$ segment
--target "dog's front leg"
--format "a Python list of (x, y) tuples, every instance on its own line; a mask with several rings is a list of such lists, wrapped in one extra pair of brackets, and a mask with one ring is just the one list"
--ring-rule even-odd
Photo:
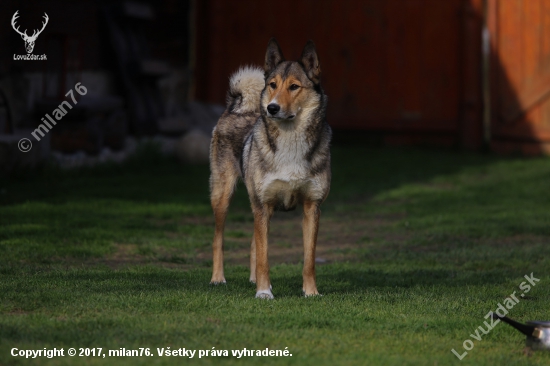
[(256, 261), (256, 285), (257, 287), (256, 298), (274, 299), (274, 297), (271, 291), (271, 286), (269, 278), (268, 249), (268, 236), (270, 219), (273, 213), (273, 207), (266, 205), (261, 205), (263, 206), (254, 208), (254, 237)]
[(304, 201), (303, 233), (304, 249), (303, 283), (303, 291), (305, 296), (317, 295), (319, 294), (316, 286), (315, 263), (315, 255), (317, 238), (320, 215), (319, 203), (314, 201)]

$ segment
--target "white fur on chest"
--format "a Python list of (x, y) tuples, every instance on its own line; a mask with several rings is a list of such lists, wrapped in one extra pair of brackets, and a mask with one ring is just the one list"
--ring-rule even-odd
[(311, 142), (308, 143), (306, 129), (308, 125), (303, 121), (309, 121), (311, 112), (309, 108), (302, 110), (292, 124), (278, 126), (279, 132), (274, 139), (276, 147), (275, 152), (271, 149), (268, 136), (264, 134), (265, 128), (263, 124), (256, 124), (255, 129), (245, 143), (243, 154), (244, 167), (248, 188), (253, 190), (261, 202), (266, 202), (289, 209), (293, 207), (299, 202), (305, 200), (322, 200), (326, 195), (328, 187), (328, 181), (326, 175), (316, 174), (312, 171), (312, 162), (308, 161), (307, 156), (311, 148)]
[(277, 151), (271, 156), (271, 172), (267, 174), (266, 178), (276, 179), (290, 183), (293, 182), (297, 183), (308, 178), (309, 163), (306, 159), (306, 155), (309, 149), (309, 146), (306, 141), (304, 135), (297, 132), (282, 132), (277, 141)]
[(284, 132), (277, 138), (277, 151), (270, 156), (270, 168), (263, 178), (260, 189), (261, 195), (265, 200), (273, 200), (280, 201), (286, 206), (292, 206), (292, 202), (298, 197), (316, 197), (320, 195), (320, 191), (315, 178), (311, 176), (310, 164), (305, 157), (310, 148), (305, 139), (304, 134), (293, 132)]

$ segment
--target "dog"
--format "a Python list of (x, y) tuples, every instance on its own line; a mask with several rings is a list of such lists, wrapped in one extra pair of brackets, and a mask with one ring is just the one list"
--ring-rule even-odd
[(332, 132), (326, 120), (327, 97), (320, 85), (321, 70), (315, 46), (311, 40), (306, 43), (299, 61), (286, 61), (277, 41), (273, 37), (268, 44), (263, 71), (256, 67), (243, 67), (231, 76), (227, 100), (227, 107), (213, 131), (210, 150), (210, 181), (211, 203), (215, 219), (215, 232), (213, 242), (213, 270), (211, 284), (225, 283), (223, 264), (223, 234), (228, 207), (238, 179), (242, 178), (247, 189), (254, 218), (254, 232), (251, 245), (250, 266), (250, 281), (256, 284), (256, 298), (274, 299), (269, 276), (268, 251), (268, 235), (270, 220), (274, 211), (287, 211), (295, 209), (298, 204), (303, 204), (303, 241), (304, 245), (303, 292), (305, 296), (318, 295), (315, 272), (315, 254), (320, 215), (320, 206), (329, 193), (331, 177), (330, 143)]

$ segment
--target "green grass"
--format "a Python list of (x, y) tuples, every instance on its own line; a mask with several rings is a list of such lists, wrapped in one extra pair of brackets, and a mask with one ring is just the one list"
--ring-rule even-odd
[[(0, 183), (0, 365), (129, 364), (223, 364), (370, 365), (548, 365), (550, 353), (524, 354), (524, 336), (502, 323), (477, 342), (470, 335), (484, 322), (484, 316), (515, 291), (518, 297), (523, 276), (532, 273), (541, 280), (508, 313), (517, 320), (550, 320), (550, 158), (506, 158), (446, 151), (348, 147), (333, 147), (333, 181), (330, 195), (323, 207), (319, 243), (331, 260), (317, 267), (318, 286), (323, 297), (302, 298), (300, 257), (276, 261), (271, 270), (275, 301), (254, 300), (255, 288), (248, 281), (248, 268), (236, 261), (226, 265), (227, 286), (209, 286), (211, 260), (209, 255), (213, 229), (208, 196), (208, 166), (182, 166), (151, 151), (144, 151), (127, 163), (64, 172), (49, 166), (34, 172), (22, 172)], [(12, 349), (77, 348), (130, 349), (149, 348), (156, 356), (116, 358), (72, 357), (26, 359), (9, 355)], [(231, 206), (227, 229), (227, 249), (246, 253), (252, 220), (245, 190), (241, 184)], [(205, 357), (201, 358), (157, 357), (157, 348), (208, 350), (277, 349), (288, 349), (293, 357)], [(279, 243), (282, 250), (300, 247), (300, 235), (289, 229), (291, 234)], [(474, 347), (461, 362), (451, 352), (451, 348), (462, 354), (465, 339), (473, 340)], [(284, 223), (300, 222), (296, 214), (278, 215)]]

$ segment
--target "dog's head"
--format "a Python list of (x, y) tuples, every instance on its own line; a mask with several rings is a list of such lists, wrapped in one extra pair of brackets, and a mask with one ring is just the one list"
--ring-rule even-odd
[(262, 109), (261, 113), (266, 117), (281, 122), (291, 122), (302, 115), (309, 113), (320, 105), (323, 94), (320, 84), (321, 71), (315, 46), (312, 41), (308, 41), (303, 50), (299, 61), (286, 61), (276, 40), (272, 38), (269, 42), (267, 49), (264, 68), (266, 85), (262, 93), (261, 104)]

